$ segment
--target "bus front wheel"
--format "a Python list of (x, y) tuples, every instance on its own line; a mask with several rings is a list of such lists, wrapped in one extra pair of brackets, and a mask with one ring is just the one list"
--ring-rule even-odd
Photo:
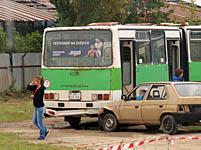
[(76, 129), (80, 127), (79, 126), (81, 121), (81, 117), (79, 116), (66, 116), (65, 119), (65, 121), (68, 121), (71, 127)]

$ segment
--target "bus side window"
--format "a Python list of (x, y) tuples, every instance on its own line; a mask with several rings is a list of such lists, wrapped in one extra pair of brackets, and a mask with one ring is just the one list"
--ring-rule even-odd
[(128, 47), (123, 47), (122, 50), (122, 59), (123, 75), (123, 85), (127, 85), (131, 84), (131, 49)]
[(136, 47), (137, 56), (137, 60), (138, 64), (147, 64), (151, 63), (151, 55), (150, 46), (149, 31), (137, 31), (136, 34), (136, 45), (135, 49)]
[(166, 62), (165, 49), (165, 36), (164, 31), (156, 30), (152, 30), (151, 33), (151, 43), (152, 55), (152, 59), (154, 64), (162, 64)]

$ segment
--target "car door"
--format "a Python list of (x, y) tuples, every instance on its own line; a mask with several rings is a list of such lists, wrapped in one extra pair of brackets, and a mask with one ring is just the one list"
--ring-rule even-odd
[(160, 115), (166, 108), (167, 100), (168, 96), (167, 89), (165, 84), (155, 84), (154, 86), (153, 84), (147, 96), (143, 102), (142, 105), (142, 118), (144, 122), (149, 123), (159, 123), (160, 119)]
[[(144, 97), (145, 96), (140, 95), (140, 90), (141, 91), (147, 91), (149, 87), (149, 85), (143, 85), (136, 88), (131, 92), (127, 95), (127, 99), (122, 101), (121, 105), (120, 106), (120, 122), (125, 123), (132, 123), (136, 124), (142, 121), (141, 110), (142, 104)], [(140, 96), (142, 98), (140, 99), (136, 99)], [(145, 92), (144, 95), (146, 94)]]

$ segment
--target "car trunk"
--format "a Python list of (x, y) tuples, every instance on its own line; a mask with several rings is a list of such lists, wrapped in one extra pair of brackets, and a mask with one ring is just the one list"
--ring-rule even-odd
[(189, 107), (190, 112), (201, 112), (201, 97), (194, 97), (188, 98), (190, 97), (184, 97), (186, 98), (181, 98), (178, 103), (180, 105), (188, 105)]

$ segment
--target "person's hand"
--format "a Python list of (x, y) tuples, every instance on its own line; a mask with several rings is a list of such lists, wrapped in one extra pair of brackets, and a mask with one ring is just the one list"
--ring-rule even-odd
[(33, 81), (28, 85), (32, 85), (31, 86), (33, 85)]

